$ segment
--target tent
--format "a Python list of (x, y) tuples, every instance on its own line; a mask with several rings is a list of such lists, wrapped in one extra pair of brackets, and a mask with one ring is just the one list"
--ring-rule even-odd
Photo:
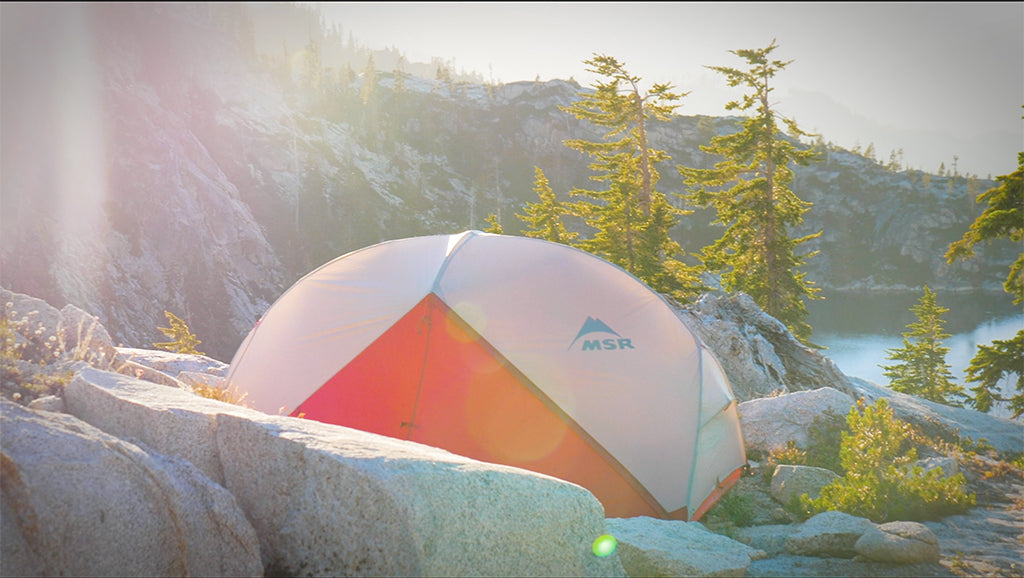
[(244, 340), (229, 366), (228, 387), (245, 394), (249, 405), (264, 412), (303, 417), (439, 447), (478, 460), (514, 466), (560, 478), (587, 488), (602, 502), (608, 517), (646, 516), (687, 520), (698, 519), (739, 477), (746, 462), (735, 399), (720, 364), (659, 294), (619, 267), (584, 251), (539, 239), (468, 231), (460, 234), (417, 237), (384, 242), (340, 256), (297, 281), (269, 309)]

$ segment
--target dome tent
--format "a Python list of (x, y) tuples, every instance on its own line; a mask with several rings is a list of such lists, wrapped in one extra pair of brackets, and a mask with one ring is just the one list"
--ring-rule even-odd
[(380, 243), (339, 257), (298, 280), (270, 308), (245, 339), (230, 364), (227, 384), (260, 411), (298, 416), (434, 446), (478, 460), (523, 468), (563, 479), (587, 488), (602, 502), (608, 517), (647, 516), (694, 521), (737, 479), (746, 462), (735, 399), (719, 363), (660, 295), (619, 267), (581, 250), (537, 239), (469, 231), (460, 234), (417, 237)]

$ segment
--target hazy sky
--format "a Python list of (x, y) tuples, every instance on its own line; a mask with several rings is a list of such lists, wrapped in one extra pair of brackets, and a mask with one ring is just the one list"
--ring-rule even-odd
[(1024, 2), (977, 3), (782, 3), (601, 2), (597, 3), (431, 3), (319, 3), (324, 13), (367, 48), (395, 48), (412, 62), (429, 62), (432, 57), (444, 58), (458, 71), (476, 71), (489, 80), (504, 82), (572, 77), (586, 86), (593, 83), (582, 62), (596, 53), (615, 57), (646, 83), (667, 82), (691, 94), (683, 99), (679, 114), (726, 115), (724, 104), (742, 94), (705, 66), (743, 67), (745, 62), (728, 51), (764, 48), (775, 38), (774, 59), (794, 61), (776, 77), (775, 101), (778, 109), (809, 131), (822, 133), (827, 140), (848, 148), (873, 144), (879, 159), (886, 162), (892, 150), (903, 148), (905, 164), (934, 173), (942, 162), (950, 170), (957, 155), (959, 172), (983, 176), (1008, 174), (1017, 168), (1017, 152), (1024, 150)]

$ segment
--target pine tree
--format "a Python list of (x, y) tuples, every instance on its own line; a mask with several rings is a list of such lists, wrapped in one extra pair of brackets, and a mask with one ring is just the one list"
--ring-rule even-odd
[(368, 58), (367, 64), (362, 73), (363, 78), (360, 93), (360, 98), (361, 102), (364, 106), (369, 104), (371, 100), (375, 97), (376, 83), (376, 67), (372, 53)]
[(395, 69), (393, 70), (394, 82), (393, 92), (396, 94), (404, 95), (407, 91), (405, 80), (406, 75), (404, 68), (405, 58), (399, 54)]
[(901, 166), (899, 153), (894, 149), (890, 153), (888, 165), (887, 163), (886, 167), (887, 169), (894, 172), (898, 172)]
[(184, 321), (169, 311), (165, 311), (165, 315), (169, 322), (170, 327), (157, 327), (171, 341), (165, 342), (153, 343), (153, 346), (159, 349), (176, 353), (205, 355), (195, 348), (202, 342), (192, 334)]
[(914, 463), (918, 460), (917, 449), (909, 445), (915, 434), (912, 426), (896, 418), (885, 397), (868, 406), (862, 400), (846, 415), (847, 429), (840, 433), (839, 459), (844, 475), (835, 479), (821, 489), (818, 497), (812, 500), (805, 493), (799, 500), (807, 514), (829, 511), (841, 511), (879, 523), (897, 520), (919, 521), (939, 519), (949, 515), (963, 513), (976, 504), (977, 496), (966, 491), (966, 481), (962, 473), (947, 477), (938, 469), (927, 471)]
[(527, 237), (538, 238), (562, 244), (568, 244), (578, 237), (577, 233), (568, 231), (562, 221), (563, 216), (569, 213), (564, 203), (558, 201), (542, 169), (535, 166), (535, 172), (534, 191), (538, 194), (539, 201), (535, 203), (527, 203), (524, 209), (524, 214), (516, 214), (518, 218), (530, 227), (522, 232)]
[(362, 73), (362, 84), (359, 94), (359, 98), (362, 105), (362, 117), (366, 140), (371, 147), (376, 147), (378, 141), (379, 117), (376, 67), (372, 53), (368, 58), (368, 62)]
[[(975, 246), (983, 242), (1006, 238), (1020, 245), (1024, 240), (1024, 152), (1018, 154), (1018, 167), (1013, 174), (995, 177), (999, 184), (978, 196), (977, 202), (989, 204), (972, 224), (962, 238), (950, 245), (945, 255), (948, 263), (961, 259), (972, 258), (975, 254)], [(1014, 304), (1024, 304), (1024, 251), (1022, 251), (1012, 265), (1003, 286), (1005, 291), (1014, 296)]]
[[(966, 402), (980, 411), (989, 412), (995, 402), (1008, 402), (1014, 418), (1024, 415), (1024, 328), (1010, 340), (994, 340), (990, 346), (980, 345), (966, 372), (966, 381), (978, 384), (971, 388), (972, 395)], [(961, 239), (951, 244), (945, 255), (948, 263), (973, 257), (976, 244), (997, 239), (1008, 238), (1020, 247), (1024, 239), (1024, 152), (1018, 154), (1018, 166), (1016, 172), (995, 178), (1000, 184), (979, 195), (976, 202), (988, 204)], [(1015, 306), (1024, 303), (1024, 250), (1011, 265), (1003, 286), (1005, 291), (1013, 296)], [(1016, 393), (1008, 398), (999, 393), (999, 381), (1012, 374), (1017, 374)]]
[(742, 121), (739, 131), (715, 137), (702, 151), (724, 158), (711, 169), (678, 168), (690, 189), (685, 199), (699, 207), (713, 207), (717, 213), (716, 222), (727, 227), (722, 237), (704, 249), (702, 257), (707, 269), (720, 272), (725, 290), (746, 292), (765, 312), (783, 322), (798, 339), (808, 345), (812, 329), (806, 321), (808, 314), (804, 300), (817, 298), (818, 289), (799, 270), (816, 251), (798, 257), (797, 248), (821, 233), (791, 239), (790, 230), (800, 225), (811, 204), (800, 199), (789, 187), (794, 175), (790, 164), (806, 165), (817, 156), (813, 149), (799, 149), (794, 139), (786, 139), (778, 127), (781, 120), (792, 137), (812, 136), (800, 130), (794, 122), (777, 114), (770, 106), (771, 79), (790, 63), (768, 58), (777, 47), (774, 41), (765, 49), (729, 51), (747, 62), (749, 68), (745, 70), (723, 67), (708, 67), (727, 76), (729, 86), (745, 86), (749, 91), (740, 100), (727, 103), (726, 110), (754, 111), (754, 115)]
[(937, 305), (934, 293), (925, 285), (923, 294), (916, 305), (910, 308), (918, 320), (906, 326), (908, 330), (903, 335), (903, 347), (889, 350), (886, 358), (898, 362), (892, 365), (882, 365), (884, 375), (890, 379), (889, 387), (895, 391), (917, 396), (932, 401), (948, 405), (963, 405), (956, 399), (965, 397), (962, 387), (955, 383), (945, 358), (949, 350), (941, 341), (951, 336), (943, 331), (944, 323), (941, 317), (948, 309)]
[(484, 219), (489, 226), (483, 230), (487, 233), (499, 234), (503, 234), (503, 228), (501, 224), (497, 215), (493, 213), (491, 213)]
[(678, 243), (671, 239), (669, 232), (684, 212), (668, 203), (664, 195), (655, 188), (659, 178), (655, 164), (669, 159), (664, 151), (653, 149), (649, 146), (647, 127), (649, 120), (668, 121), (678, 104), (673, 104), (687, 93), (674, 93), (671, 84), (656, 84), (643, 96), (639, 87), (641, 79), (628, 73), (622, 63), (610, 56), (597, 55), (584, 62), (590, 71), (601, 76), (590, 93), (578, 93), (580, 100), (562, 109), (607, 131), (599, 143), (576, 139), (565, 141), (566, 146), (592, 157), (590, 168), (597, 173), (590, 179), (608, 185), (604, 190), (573, 189), (569, 194), (579, 199), (569, 205), (571, 211), (596, 231), (591, 238), (578, 241), (576, 246), (611, 261), (641, 279), (657, 291), (683, 301), (691, 298), (701, 290), (697, 269), (682, 263), (683, 252)]
[(302, 67), (302, 79), (305, 89), (314, 99), (314, 101), (319, 101), (323, 84), (323, 66), (319, 42), (310, 39), (303, 52)]
[[(966, 370), (966, 381), (978, 384), (970, 389), (973, 395), (968, 398), (966, 404), (980, 411), (989, 412), (996, 402), (1007, 402), (1013, 419), (1024, 415), (1024, 330), (1020, 330), (1011, 340), (993, 340), (991, 345), (979, 345), (978, 350)], [(1016, 394), (1008, 398), (999, 392), (999, 383), (1006, 377), (1016, 373), (1017, 379), (1015, 384)]]

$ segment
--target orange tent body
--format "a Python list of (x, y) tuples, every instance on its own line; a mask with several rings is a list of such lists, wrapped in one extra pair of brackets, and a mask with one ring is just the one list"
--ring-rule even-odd
[(284, 413), (438, 447), (478, 460), (518, 467), (563, 479), (587, 488), (602, 502), (609, 517), (647, 516), (687, 520), (698, 519), (739, 476), (746, 463), (735, 400), (718, 362), (659, 295), (622, 269), (582, 251), (545, 241), (471, 231), (458, 235), (442, 235), (390, 241), (339, 257), (298, 281), (268, 311), (243, 342), (229, 368), (228, 387), (245, 394), (252, 406), (269, 413)]

